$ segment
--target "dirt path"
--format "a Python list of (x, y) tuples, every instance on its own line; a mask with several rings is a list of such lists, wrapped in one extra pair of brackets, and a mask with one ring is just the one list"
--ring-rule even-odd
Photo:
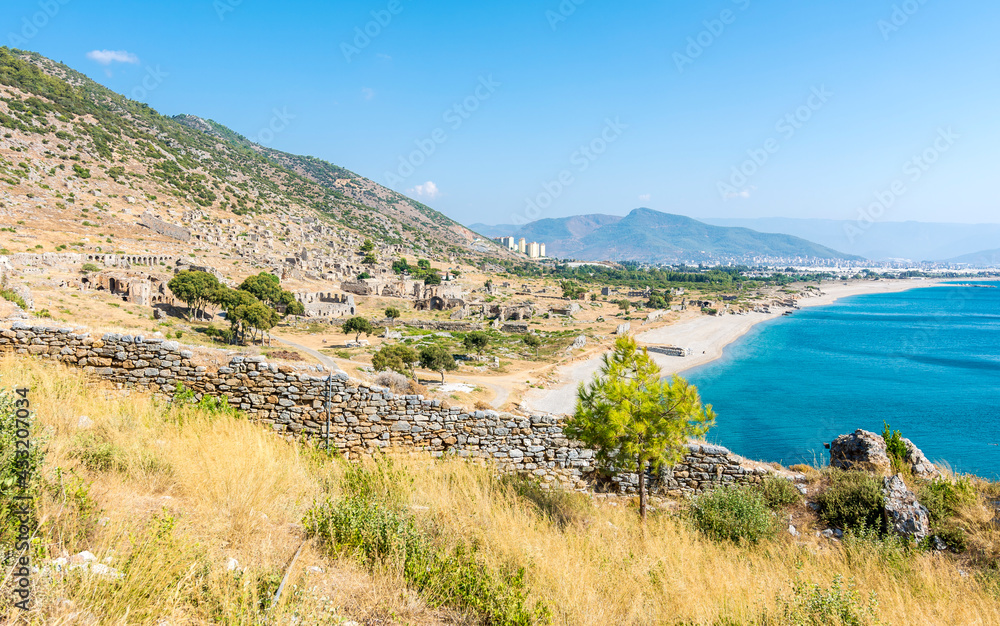
[(272, 339), (281, 343), (310, 355), (317, 359), (323, 366), (335, 373), (344, 373), (343, 371), (332, 358), (325, 355), (316, 350), (280, 337), (272, 336)]

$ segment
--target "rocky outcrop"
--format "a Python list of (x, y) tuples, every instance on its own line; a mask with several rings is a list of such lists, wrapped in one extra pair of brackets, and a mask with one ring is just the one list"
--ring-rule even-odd
[(906, 537), (919, 541), (925, 538), (930, 532), (930, 524), (928, 510), (918, 502), (916, 496), (907, 487), (899, 475), (883, 478), (883, 495), (885, 499), (884, 516), (887, 530)]
[(942, 475), (940, 472), (926, 457), (923, 453), (911, 440), (904, 438), (903, 442), (906, 446), (907, 451), (905, 461), (911, 468), (912, 472), (915, 477), (927, 480), (931, 480)]
[(887, 453), (886, 445), (882, 436), (869, 431), (859, 429), (852, 433), (839, 436), (830, 445), (830, 466), (842, 469), (854, 469), (873, 472), (885, 475), (891, 473), (891, 462)]
[[(859, 429), (852, 433), (839, 436), (830, 445), (830, 465), (842, 469), (854, 469), (873, 472), (882, 475), (892, 474), (892, 464), (888, 455), (886, 443), (882, 436), (872, 432)], [(932, 479), (940, 476), (940, 472), (909, 439), (903, 439), (907, 451), (903, 461), (911, 470), (915, 477), (923, 479)]]

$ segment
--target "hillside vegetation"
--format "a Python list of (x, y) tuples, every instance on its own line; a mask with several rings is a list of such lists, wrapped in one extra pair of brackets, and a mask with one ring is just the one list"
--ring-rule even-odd
[[(36, 54), (4, 47), (0, 49), (0, 85), (8, 86), (0, 100), (0, 124), (8, 130), (3, 139), (18, 151), (44, 152), (46, 156), (63, 160), (63, 169), (71, 166), (81, 179), (102, 175), (125, 187), (170, 194), (192, 208), (215, 209), (267, 219), (295, 210), (317, 214), (382, 243), (406, 243), (430, 253), (467, 255), (475, 234), (435, 210), (340, 167), (312, 157), (302, 157), (262, 147), (218, 123), (191, 115), (163, 116), (145, 104), (110, 91), (75, 70)], [(31, 178), (31, 163), (0, 163), (0, 174), (10, 186)]]
[[(699, 500), (696, 517), (661, 509), (642, 525), (631, 501), (544, 490), (522, 480), (498, 479), (489, 469), (464, 461), (403, 454), (355, 466), (310, 447), (287, 441), (213, 403), (170, 406), (139, 392), (125, 393), (89, 382), (77, 371), (31, 359), (6, 357), (0, 363), (3, 386), (30, 386), (36, 434), (47, 450), (39, 481), (39, 541), (35, 547), (36, 606), (21, 623), (182, 624), (341, 624), (518, 624), (990, 624), (1000, 622), (997, 579), (973, 564), (957, 566), (951, 554), (908, 549), (896, 542), (858, 535), (836, 542), (813, 537), (805, 527), (799, 540), (765, 525), (735, 542), (718, 533), (719, 511), (750, 511), (746, 506)], [(87, 550), (114, 571), (110, 575), (59, 565), (53, 560)], [(286, 570), (289, 580), (277, 605), (272, 598)], [(768, 501), (776, 505), (792, 501), (775, 492)], [(4, 590), (0, 613), (8, 612), (10, 595)]]

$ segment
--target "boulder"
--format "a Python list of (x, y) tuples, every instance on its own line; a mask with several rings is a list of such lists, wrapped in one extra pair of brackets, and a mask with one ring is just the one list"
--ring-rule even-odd
[(881, 435), (868, 431), (858, 429), (853, 433), (839, 436), (830, 445), (830, 466), (844, 469), (855, 469), (874, 472), (885, 475), (891, 474), (891, 463), (887, 453), (885, 442)]
[(911, 467), (912, 472), (915, 477), (927, 480), (931, 480), (941, 475), (939, 471), (926, 457), (919, 448), (917, 448), (913, 442), (904, 438), (903, 441), (906, 446), (907, 451), (905, 459), (906, 463)]
[(918, 502), (916, 496), (907, 487), (899, 475), (883, 478), (883, 493), (885, 500), (885, 518), (887, 529), (900, 535), (919, 541), (925, 538), (930, 532), (930, 526), (928, 510)]

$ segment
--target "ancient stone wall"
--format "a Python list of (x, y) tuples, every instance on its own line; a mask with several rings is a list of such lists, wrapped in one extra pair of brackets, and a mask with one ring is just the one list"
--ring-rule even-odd
[(191, 234), (189, 230), (162, 220), (148, 211), (142, 214), (142, 215), (139, 223), (159, 234), (186, 242), (191, 239)]
[[(98, 339), (79, 329), (59, 329), (16, 322), (8, 329), (0, 329), (0, 351), (54, 359), (124, 387), (140, 387), (171, 395), (180, 384), (200, 395), (225, 396), (231, 405), (278, 432), (320, 439), (329, 431), (329, 442), (350, 459), (382, 449), (403, 446), (440, 456), (446, 454), (491, 460), (501, 471), (529, 474), (544, 482), (579, 488), (599, 484), (620, 493), (634, 493), (638, 480), (635, 474), (608, 475), (597, 470), (593, 451), (564, 436), (562, 419), (551, 415), (521, 415), (462, 409), (414, 395), (395, 395), (384, 389), (348, 379), (346, 375), (321, 374), (317, 369), (272, 364), (262, 356), (232, 356), (227, 366), (213, 370), (192, 363), (193, 353), (176, 342), (110, 333)], [(677, 494), (700, 491), (721, 484), (758, 482), (769, 470), (763, 465), (748, 463), (724, 448), (693, 442), (685, 459), (675, 467), (651, 478), (652, 492)]]

